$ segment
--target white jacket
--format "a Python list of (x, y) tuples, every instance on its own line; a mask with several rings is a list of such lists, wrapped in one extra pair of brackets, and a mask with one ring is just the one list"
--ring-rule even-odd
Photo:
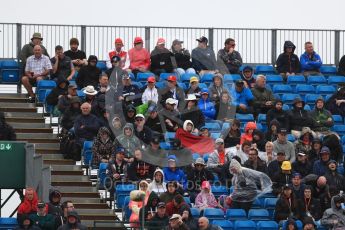
[(142, 95), (142, 103), (144, 104), (149, 102), (147, 101), (151, 101), (157, 104), (158, 102), (158, 91), (156, 87), (155, 87), (151, 89), (148, 87), (146, 87), (146, 88)]

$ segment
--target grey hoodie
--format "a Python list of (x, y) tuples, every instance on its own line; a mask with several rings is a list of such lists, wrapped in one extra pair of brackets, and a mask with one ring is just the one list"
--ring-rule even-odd
[(335, 195), (337, 196), (332, 197), (331, 204), (331, 208), (330, 208), (325, 211), (321, 220), (321, 224), (324, 225), (325, 225), (331, 230), (345, 229), (345, 216), (344, 211), (341, 207), (339, 210), (336, 206), (334, 199), (338, 199), (343, 198), (339, 195)]
[[(118, 145), (122, 146), (124, 148), (128, 151), (130, 156), (133, 156), (136, 149), (141, 149), (141, 143), (139, 139), (134, 135), (134, 129), (133, 124), (127, 122), (123, 129), (123, 134), (122, 134), (116, 138), (115, 142), (118, 142), (114, 144), (118, 147)], [(132, 135), (130, 136), (126, 136), (125, 134), (125, 130), (126, 128), (130, 128), (132, 131)]]
[(277, 140), (276, 140), (272, 143), (274, 144), (273, 149), (273, 151), (277, 153), (282, 152), (284, 152), (286, 156), (286, 160), (289, 160), (292, 164), (295, 160), (295, 149), (294, 144), (289, 141), (284, 142), (286, 143), (281, 143)]

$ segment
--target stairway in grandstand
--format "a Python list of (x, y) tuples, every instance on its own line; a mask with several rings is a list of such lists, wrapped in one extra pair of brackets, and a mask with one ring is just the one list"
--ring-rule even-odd
[(45, 166), (51, 166), (51, 179), (53, 187), (61, 191), (63, 196), (62, 201), (69, 200), (73, 201), (75, 207), (83, 223), (89, 227), (93, 226), (95, 220), (100, 221), (114, 221), (116, 216), (113, 209), (110, 208), (107, 203), (103, 202), (97, 188), (86, 174), (83, 169), (72, 160), (64, 159), (59, 149), (59, 140), (56, 134), (53, 133), (53, 128), (50, 124), (46, 124), (44, 115), (38, 112), (38, 109), (35, 104), (27, 102), (24, 94), (8, 94), (0, 93), (0, 111), (5, 112), (5, 116), (8, 123), (12, 125), (16, 132), (18, 141), (26, 141), (35, 144), (36, 154), (42, 154)]

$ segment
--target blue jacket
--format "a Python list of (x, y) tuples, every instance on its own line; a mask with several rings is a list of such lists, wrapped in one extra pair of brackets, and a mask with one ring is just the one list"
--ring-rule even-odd
[(214, 104), (213, 104), (209, 98), (208, 98), (205, 100), (204, 101), (201, 97), (200, 100), (198, 102), (199, 109), (201, 110), (205, 117), (212, 119), (215, 119), (216, 111)]
[(314, 162), (313, 169), (313, 174), (315, 174), (319, 176), (324, 176), (328, 170), (327, 163), (329, 162), (323, 162), (322, 160), (318, 160)]
[(176, 169), (174, 172), (168, 167), (165, 167), (163, 170), (164, 174), (164, 178), (165, 182), (174, 181), (176, 181), (182, 185), (185, 190), (187, 187), (187, 182), (185, 173), (181, 169), (177, 168)]
[(306, 52), (302, 54), (300, 58), (301, 70), (302, 72), (307, 71), (319, 71), (320, 68), (322, 64), (322, 61), (319, 55), (315, 52), (314, 51), (310, 59), (309, 55)]
[(247, 106), (250, 104), (248, 103), (254, 99), (254, 97), (250, 89), (248, 88), (242, 88), (244, 89), (240, 92), (237, 92), (234, 86), (231, 90), (232, 105), (236, 106), (236, 107), (240, 105), (238, 104), (243, 104)]

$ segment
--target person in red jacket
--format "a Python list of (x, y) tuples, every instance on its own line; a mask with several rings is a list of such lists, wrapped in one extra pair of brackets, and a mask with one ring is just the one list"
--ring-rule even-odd
[(256, 128), (257, 129), (256, 123), (252, 122), (248, 122), (245, 127), (245, 133), (244, 133), (241, 135), (240, 144), (242, 144), (246, 141), (251, 142), (253, 141), (253, 132)]
[(115, 55), (121, 58), (120, 62), (120, 66), (122, 69), (126, 68), (127, 54), (127, 52), (122, 49), (124, 45), (122, 39), (120, 38), (116, 38), (114, 43), (115, 45), (115, 46), (114, 50), (109, 51), (107, 58), (107, 63), (106, 61), (107, 67), (108, 69), (112, 68), (112, 64), (111, 61)]
[(17, 214), (18, 223), (20, 223), (21, 218), (26, 215), (29, 215), (37, 212), (38, 197), (36, 191), (32, 188), (26, 188), (23, 202), (19, 205), (18, 209)]
[(143, 39), (140, 37), (136, 37), (134, 40), (134, 46), (128, 53), (130, 64), (129, 68), (132, 72), (135, 76), (138, 72), (146, 72), (149, 70), (151, 62), (150, 59), (150, 53), (144, 48), (143, 47)]

